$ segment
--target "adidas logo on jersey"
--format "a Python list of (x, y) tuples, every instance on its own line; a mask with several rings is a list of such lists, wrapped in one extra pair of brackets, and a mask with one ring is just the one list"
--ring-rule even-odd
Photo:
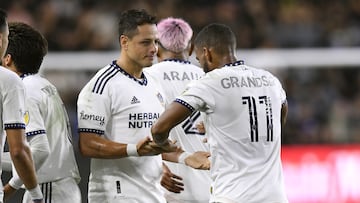
[(140, 102), (134, 95), (131, 101), (131, 105), (132, 104), (140, 103)]

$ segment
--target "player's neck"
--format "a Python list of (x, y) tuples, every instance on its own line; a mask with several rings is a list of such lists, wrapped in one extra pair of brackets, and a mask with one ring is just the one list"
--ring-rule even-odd
[(130, 75), (136, 78), (141, 78), (143, 67), (139, 66), (138, 64), (134, 64), (130, 62), (122, 60), (123, 59), (118, 59), (116, 62), (118, 66), (119, 66), (124, 70)]
[(171, 59), (176, 59), (180, 60), (187, 61), (189, 57), (188, 56), (185, 52), (176, 53), (172, 52), (164, 52), (162, 56), (161, 55), (162, 60)]
[(222, 57), (220, 61), (221, 61), (221, 66), (223, 66), (227, 64), (233, 63), (237, 61), (237, 57), (236, 59), (235, 55), (231, 54), (227, 55), (225, 55)]

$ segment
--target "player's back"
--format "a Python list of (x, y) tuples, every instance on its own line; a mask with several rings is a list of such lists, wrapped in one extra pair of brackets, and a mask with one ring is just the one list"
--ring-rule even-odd
[(152, 76), (157, 79), (157, 80), (161, 85), (167, 98), (168, 103), (172, 102), (185, 88), (188, 83), (199, 78), (204, 75), (203, 70), (199, 67), (192, 64), (188, 61), (177, 59), (168, 59), (153, 65), (149, 68), (144, 69), (144, 71)]
[(213, 196), (230, 197), (237, 202), (276, 202), (286, 202), (281, 167), (280, 155), (281, 135), (281, 106), (286, 97), (278, 79), (266, 71), (246, 66), (239, 62), (223, 68), (210, 71), (200, 82), (199, 89), (192, 90), (191, 94), (196, 95), (205, 100), (207, 105), (204, 110), (207, 114), (205, 124), (211, 150), (211, 174), (213, 181)]
[(26, 122), (27, 122), (26, 133), (27, 136), (31, 136), (45, 132), (49, 143), (50, 150), (50, 154), (49, 156), (39, 170), (37, 171), (38, 179), (40, 183), (53, 181), (67, 177), (72, 177), (79, 181), (80, 179), (78, 168), (76, 162), (72, 143), (72, 139), (70, 125), (67, 113), (64, 105), (55, 86), (50, 83), (49, 81), (37, 74), (35, 75), (24, 76), (23, 80), (26, 90), (26, 108), (28, 112)]
[[(187, 61), (176, 59), (169, 59), (153, 65), (149, 68), (144, 69), (145, 72), (155, 78), (160, 84), (165, 94), (166, 100), (168, 104), (175, 100), (175, 98), (185, 90), (187, 84), (194, 80), (201, 78), (204, 74), (203, 70), (199, 67), (194, 65)], [(191, 201), (198, 200), (198, 202), (208, 202), (210, 193), (210, 185), (211, 181), (209, 171), (200, 170), (196, 170), (184, 165), (168, 162), (165, 163), (173, 173), (183, 177), (184, 189), (180, 194), (171, 193), (166, 191), (168, 200), (175, 199), (186, 202), (186, 200)], [(179, 146), (187, 152), (192, 153), (196, 151), (209, 151), (208, 145), (204, 143), (205, 136), (197, 130), (196, 125), (202, 121), (202, 117), (199, 112), (196, 112), (183, 122), (171, 130), (170, 135), (170, 139), (175, 140)]]

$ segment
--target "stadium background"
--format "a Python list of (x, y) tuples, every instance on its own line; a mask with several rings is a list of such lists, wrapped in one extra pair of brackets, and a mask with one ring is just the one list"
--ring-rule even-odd
[[(360, 1), (356, 0), (184, 0), (105, 0), (101, 1), (91, 0), (0, 0), (0, 7), (6, 9), (9, 15), (9, 21), (22, 21), (30, 24), (42, 32), (49, 42), (49, 52), (42, 67), (42, 74), (57, 86), (65, 103), (72, 124), (76, 154), (82, 178), (80, 185), (85, 203), (89, 160), (79, 155), (77, 146), (78, 136), (76, 130), (76, 96), (84, 85), (96, 71), (118, 56), (118, 47), (116, 26), (118, 13), (129, 8), (143, 8), (156, 15), (159, 19), (170, 16), (183, 18), (188, 21), (196, 33), (205, 25), (211, 22), (220, 22), (229, 25), (236, 34), (238, 45), (237, 57), (244, 60), (247, 64), (267, 69), (279, 77), (287, 93), (289, 105), (288, 121), (283, 134), (283, 162), (288, 195), (291, 203), (343, 203), (360, 202), (360, 189), (357, 184), (360, 180), (360, 107)], [(19, 202), (20, 193), (9, 202)], [(8, 178), (10, 172), (4, 172), (3, 180)]]

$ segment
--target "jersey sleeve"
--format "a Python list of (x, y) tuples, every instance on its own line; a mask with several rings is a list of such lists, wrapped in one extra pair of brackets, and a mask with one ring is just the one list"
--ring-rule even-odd
[(92, 92), (91, 87), (90, 89), (88, 84), (81, 92), (79, 95), (77, 104), (78, 112), (78, 132), (86, 132), (95, 133), (101, 135), (103, 135), (105, 131), (106, 125), (110, 116), (110, 104), (111, 102), (108, 97), (105, 96), (106, 92), (101, 94)]
[(11, 88), (7, 89), (3, 91), (3, 101), (2, 105), (3, 113), (3, 118), (4, 128), (5, 130), (10, 129), (25, 129), (24, 118), (25, 110), (24, 106), (25, 96), (25, 91), (24, 86), (20, 78), (15, 75), (11, 79), (11, 83), (9, 80), (9, 84), (11, 84)]
[(182, 104), (187, 107), (191, 110), (193, 111), (198, 110), (207, 113), (212, 113), (215, 105), (215, 101), (213, 96), (209, 91), (211, 84), (207, 78), (202, 78), (202, 79), (195, 81), (192, 82), (188, 84), (186, 89), (181, 95), (177, 97), (175, 101)]
[(41, 114), (40, 109), (40, 105), (39, 100), (31, 97), (29, 97), (30, 92), (27, 92), (28, 96), (26, 100), (25, 109), (26, 107), (25, 118), (26, 130), (25, 130), (27, 138), (28, 137), (35, 136), (41, 134), (46, 134), (45, 122)]

